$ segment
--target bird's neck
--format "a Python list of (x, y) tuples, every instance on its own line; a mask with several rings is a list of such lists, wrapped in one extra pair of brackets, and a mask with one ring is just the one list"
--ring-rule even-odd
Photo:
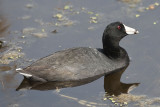
[(118, 58), (123, 58), (124, 56), (125, 54), (126, 56), (126, 51), (121, 47), (119, 45), (119, 41), (117, 41), (105, 40), (105, 42), (103, 42), (103, 46), (104, 52), (109, 58), (117, 59)]

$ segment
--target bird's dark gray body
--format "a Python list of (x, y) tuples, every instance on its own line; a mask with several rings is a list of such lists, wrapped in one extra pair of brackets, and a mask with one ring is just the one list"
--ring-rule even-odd
[(109, 73), (125, 67), (129, 65), (129, 60), (127, 52), (121, 47), (119, 45), (120, 40), (129, 34), (135, 34), (139, 33), (138, 31), (125, 25), (120, 22), (114, 22), (110, 24), (105, 28), (102, 38), (103, 48), (104, 49), (98, 49), (83, 47), (67, 49), (67, 50), (60, 51), (46, 57), (42, 58), (29, 66), (26, 68), (22, 70), (22, 69), (17, 70), (20, 74), (24, 75), (24, 76), (33, 80), (44, 81), (74, 81), (95, 77), (99, 77)]
[(109, 58), (104, 54), (102, 49), (97, 49), (84, 47), (80, 47), (78, 48), (73, 48), (57, 52), (53, 54), (46, 57), (42, 58), (29, 66), (21, 71), (21, 73), (24, 73), (33, 75), (33, 78), (37, 79), (44, 81), (70, 81), (83, 79), (96, 76), (99, 75), (104, 75), (113, 71), (127, 66), (129, 62), (128, 56), (127, 53), (125, 55), (123, 60), (115, 59), (111, 59)]

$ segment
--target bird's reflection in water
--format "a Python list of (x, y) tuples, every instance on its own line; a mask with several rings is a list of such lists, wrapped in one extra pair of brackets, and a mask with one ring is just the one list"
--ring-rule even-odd
[[(27, 89), (34, 90), (39, 90), (43, 91), (48, 90), (53, 90), (58, 88), (58, 89), (62, 88), (73, 87), (83, 85), (91, 82), (103, 76), (101, 75), (94, 77), (78, 81), (71, 81), (59, 82), (53, 81), (55, 82), (38, 82), (37, 80), (37, 82), (29, 80), (28, 79), (24, 77), (23, 81), (21, 83), (17, 89), (16, 88), (17, 92), (19, 90)], [(133, 87), (138, 86), (139, 83), (133, 83), (129, 84), (121, 83), (120, 80), (121, 76), (125, 69), (126, 68), (118, 70), (113, 73), (106, 75), (104, 79), (104, 88), (106, 93), (107, 91), (107, 94), (112, 95), (118, 95), (122, 93), (128, 93), (129, 90), (133, 88)]]
[(128, 93), (139, 85), (139, 83), (122, 83), (120, 80), (122, 75), (127, 67), (125, 68), (123, 68), (115, 71), (115, 72), (105, 76), (104, 79), (104, 87), (106, 94), (106, 95), (110, 96), (112, 95), (117, 96), (121, 94), (122, 93), (126, 94)]
[(19, 90), (27, 89), (34, 90), (39, 90), (43, 91), (48, 90), (53, 90), (58, 88), (59, 89), (61, 88), (74, 87), (86, 84), (91, 82), (101, 77), (102, 77), (102, 75), (98, 75), (100, 76), (97, 76), (90, 78), (85, 79), (77, 81), (59, 81), (43, 82), (33, 81), (28, 79), (24, 77), (23, 81), (21, 83), (17, 89), (16, 88), (17, 92)]
[(10, 66), (1, 64), (0, 67), (0, 72), (7, 71), (11, 70), (12, 68)]

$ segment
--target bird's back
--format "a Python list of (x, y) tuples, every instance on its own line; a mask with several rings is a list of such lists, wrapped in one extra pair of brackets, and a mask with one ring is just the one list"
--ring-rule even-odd
[(22, 71), (23, 73), (27, 73), (39, 78), (42, 78), (48, 81), (63, 81), (78, 80), (87, 78), (99, 75), (104, 75), (110, 72), (123, 67), (126, 66), (127, 63), (125, 59), (123, 60), (114, 60), (107, 57), (103, 52), (103, 50), (90, 48), (85, 47), (82, 47), (78, 48), (73, 48), (57, 52), (53, 54), (46, 57), (42, 58), (29, 66)]

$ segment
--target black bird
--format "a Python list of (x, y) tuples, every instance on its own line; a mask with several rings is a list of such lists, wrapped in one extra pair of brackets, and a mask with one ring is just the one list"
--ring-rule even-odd
[(38, 60), (34, 63), (27, 67), (23, 69), (16, 69), (17, 71), (18, 72), (30, 80), (47, 82), (48, 81), (70, 81), (86, 79), (91, 77), (98, 76), (102, 76), (110, 73), (115, 71), (115, 70), (123, 68), (129, 65), (129, 58), (127, 52), (121, 47), (119, 45), (120, 40), (124, 37), (129, 34), (135, 34), (139, 33), (138, 31), (125, 25), (120, 22), (115, 22), (110, 24), (105, 28), (102, 39), (103, 45), (103, 49), (98, 49), (86, 47), (71, 48), (69, 49), (60, 51)]

